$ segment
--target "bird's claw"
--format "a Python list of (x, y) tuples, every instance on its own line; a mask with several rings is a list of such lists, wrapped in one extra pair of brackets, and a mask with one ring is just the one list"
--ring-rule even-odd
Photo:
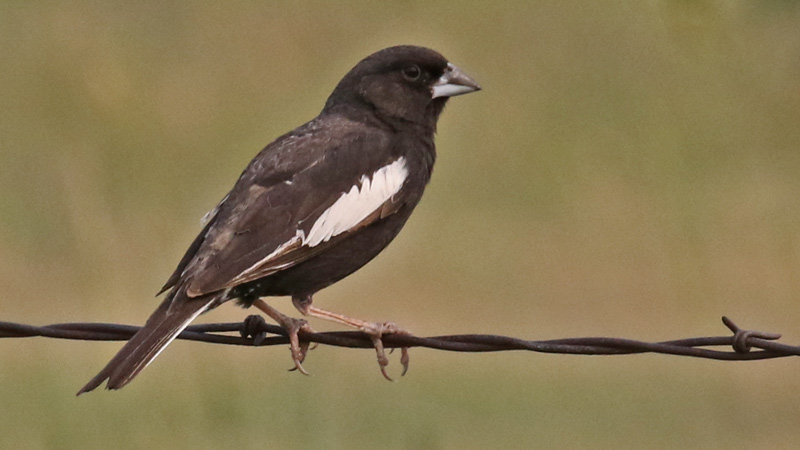
[[(382, 339), (383, 334), (396, 334), (411, 335), (408, 331), (400, 328), (395, 324), (391, 322), (381, 323), (377, 323), (362, 327), (362, 331), (370, 337), (377, 354), (377, 359), (380, 370), (383, 376), (389, 381), (394, 381), (387, 373), (386, 368), (390, 362), (386, 355)], [(402, 346), (401, 351), (401, 362), (403, 369), (401, 376), (403, 376), (407, 373), (409, 364), (409, 357), (408, 348)], [(395, 350), (392, 347), (390, 354)]]
[(408, 349), (407, 347), (402, 347), (401, 350), (401, 357), (400, 361), (403, 368), (402, 373), (401, 371), (401, 376), (403, 376), (408, 372), (409, 364), (410, 359)]
[(305, 375), (311, 375), (303, 368), (302, 364), (309, 349), (309, 342), (300, 342), (298, 332), (313, 333), (314, 331), (308, 324), (306, 320), (302, 319), (287, 318), (286, 322), (281, 324), (286, 331), (290, 341), (290, 350), (295, 367), (288, 370), (292, 371), (296, 370)]
[[(403, 376), (407, 373), (410, 359), (408, 349), (407, 347), (401, 347), (401, 357), (400, 361), (403, 368), (403, 372), (402, 370), (401, 376)], [(396, 348), (391, 348), (389, 354), (393, 354), (393, 353)]]

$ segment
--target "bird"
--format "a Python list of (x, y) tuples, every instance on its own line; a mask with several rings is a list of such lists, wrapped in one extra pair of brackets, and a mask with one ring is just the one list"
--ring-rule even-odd
[[(299, 343), (298, 332), (311, 330), (306, 320), (288, 317), (265, 302), (264, 297), (289, 296), (302, 316), (319, 317), (359, 329), (371, 337), (383, 376), (388, 363), (380, 337), (390, 333), (409, 333), (390, 322), (376, 324), (318, 308), (311, 302), (314, 294), (351, 274), (372, 260), (396, 237), (419, 202), (430, 179), (436, 156), (434, 141), (438, 119), (450, 97), (481, 90), (477, 82), (435, 50), (419, 46), (405, 45), (384, 48), (359, 61), (336, 85), (317, 117), (272, 141), (252, 159), (227, 195), (204, 217), (204, 226), (158, 294), (168, 293), (155, 311), (109, 363), (77, 393), (92, 391), (105, 382), (108, 390), (122, 389), (162, 352), (196, 317), (232, 299), (244, 307), (255, 306), (287, 330), (294, 368), (307, 374), (301, 365), (309, 345)], [(404, 374), (408, 367), (407, 349), (401, 349)]]

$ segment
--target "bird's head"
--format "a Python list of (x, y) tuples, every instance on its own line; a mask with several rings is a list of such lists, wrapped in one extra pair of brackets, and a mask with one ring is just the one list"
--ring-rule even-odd
[(367, 106), (380, 115), (390, 119), (397, 119), (417, 123), (435, 122), (449, 97), (481, 90), (478, 84), (440, 54), (427, 48), (414, 46), (398, 46), (384, 49), (367, 57), (360, 62), (342, 79), (326, 102), (325, 110), (332, 110), (341, 105), (352, 106), (358, 104)]

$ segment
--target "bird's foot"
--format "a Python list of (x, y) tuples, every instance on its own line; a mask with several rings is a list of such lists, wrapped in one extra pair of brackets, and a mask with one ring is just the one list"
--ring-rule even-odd
[(280, 324), (287, 332), (290, 342), (290, 348), (292, 359), (295, 365), (290, 371), (296, 370), (305, 375), (310, 375), (303, 367), (302, 364), (306, 356), (309, 349), (309, 342), (300, 342), (299, 337), (299, 332), (314, 333), (314, 331), (307, 322), (306, 320), (287, 317), (288, 321)]
[[(408, 335), (412, 334), (408, 331), (391, 322), (379, 323), (365, 321), (353, 318), (313, 306), (311, 296), (299, 296), (292, 299), (294, 305), (303, 315), (320, 318), (348, 326), (358, 329), (369, 336), (372, 342), (377, 354), (378, 363), (382, 374), (389, 382), (394, 380), (387, 375), (386, 368), (389, 362), (385, 352), (382, 337), (387, 334)], [(406, 374), (409, 366), (409, 359), (408, 348), (402, 347), (400, 360), (403, 367), (402, 376)]]
[(309, 342), (300, 342), (299, 335), (300, 332), (309, 333), (314, 333), (314, 331), (310, 326), (306, 320), (293, 318), (285, 315), (272, 307), (262, 300), (258, 298), (253, 305), (273, 319), (285, 330), (290, 341), (290, 350), (295, 367), (289, 370), (296, 370), (305, 375), (310, 375), (303, 367), (302, 364), (309, 349)]
[[(385, 352), (382, 339), (385, 334), (412, 335), (409, 331), (398, 327), (397, 325), (391, 322), (376, 323), (365, 322), (359, 325), (359, 329), (370, 337), (377, 354), (377, 359), (381, 373), (388, 381), (394, 381), (387, 373), (386, 368), (389, 364), (389, 360)], [(407, 373), (409, 365), (409, 355), (407, 347), (401, 347), (401, 357), (400, 361), (403, 368), (401, 375), (402, 377)], [(394, 352), (394, 347), (390, 352)]]

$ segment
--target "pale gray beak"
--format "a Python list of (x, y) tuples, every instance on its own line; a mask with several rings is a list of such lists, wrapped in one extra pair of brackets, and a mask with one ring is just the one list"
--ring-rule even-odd
[(453, 64), (449, 63), (443, 75), (433, 84), (432, 91), (432, 98), (449, 97), (470, 93), (481, 89), (477, 82), (463, 72)]

